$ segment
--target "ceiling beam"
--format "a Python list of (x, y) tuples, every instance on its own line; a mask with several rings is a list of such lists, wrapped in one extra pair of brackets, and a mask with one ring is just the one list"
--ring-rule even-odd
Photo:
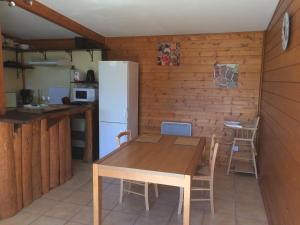
[(17, 6), (21, 8), (48, 20), (58, 25), (67, 29), (84, 37), (95, 41), (102, 44), (105, 44), (105, 37), (95, 32), (67, 17), (50, 8), (39, 2), (35, 0), (33, 0), (33, 4), (31, 5), (27, 4), (24, 0), (14, 0)]

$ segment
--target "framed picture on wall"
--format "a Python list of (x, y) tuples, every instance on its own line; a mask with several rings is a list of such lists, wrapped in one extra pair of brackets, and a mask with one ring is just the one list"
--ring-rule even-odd
[(224, 88), (237, 88), (238, 86), (238, 80), (239, 64), (215, 64), (214, 67), (214, 71), (213, 78), (215, 87)]
[(180, 55), (180, 43), (176, 42), (172, 43), (173, 42), (159, 42), (157, 48), (158, 48), (157, 57), (157, 63), (158, 65), (169, 66), (177, 66), (179, 65)]

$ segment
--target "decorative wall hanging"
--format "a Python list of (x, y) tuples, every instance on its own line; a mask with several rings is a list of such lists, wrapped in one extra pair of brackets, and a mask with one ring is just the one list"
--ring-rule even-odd
[(238, 80), (239, 64), (215, 64), (214, 67), (214, 74), (213, 76), (215, 87), (232, 88), (237, 88), (238, 86)]
[(282, 25), (282, 46), (283, 50), (286, 50), (288, 45), (290, 33), (290, 21), (289, 14), (286, 12), (284, 15)]
[(158, 65), (177, 66), (179, 65), (180, 53), (180, 43), (163, 42), (159, 42), (161, 43), (158, 43), (157, 62)]

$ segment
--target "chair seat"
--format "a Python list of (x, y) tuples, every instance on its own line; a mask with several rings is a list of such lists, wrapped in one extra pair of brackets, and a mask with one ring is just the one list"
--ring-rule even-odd
[(203, 166), (198, 168), (197, 169), (194, 175), (199, 176), (209, 176), (210, 174), (210, 169), (208, 165)]

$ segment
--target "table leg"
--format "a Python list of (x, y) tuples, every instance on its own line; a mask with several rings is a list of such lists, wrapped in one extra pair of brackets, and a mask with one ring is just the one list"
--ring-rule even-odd
[(93, 203), (94, 221), (94, 225), (101, 225), (102, 206), (102, 179), (98, 172), (98, 166), (97, 164), (93, 164)]
[(191, 197), (191, 176), (187, 175), (185, 177), (184, 194), (184, 202), (183, 219), (183, 225), (190, 225), (190, 215)]

